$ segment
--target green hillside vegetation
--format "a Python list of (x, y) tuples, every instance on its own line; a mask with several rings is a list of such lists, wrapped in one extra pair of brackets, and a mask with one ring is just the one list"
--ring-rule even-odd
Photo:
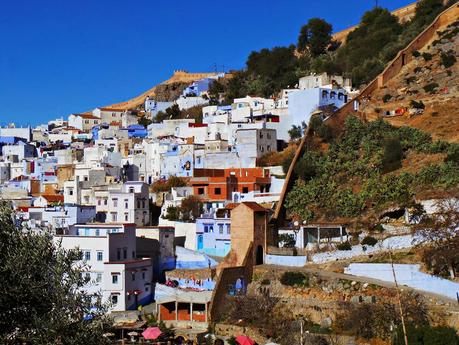
[(253, 52), (248, 56), (245, 69), (236, 73), (232, 79), (215, 82), (210, 89), (210, 96), (213, 104), (222, 103), (231, 103), (234, 98), (243, 97), (248, 94), (258, 96), (269, 97), (285, 88), (294, 87), (300, 77), (314, 73), (326, 72), (332, 74), (339, 74), (352, 78), (355, 86), (359, 87), (374, 79), (384, 68), (387, 63), (396, 56), (397, 52), (404, 47), (422, 31), (442, 11), (458, 0), (451, 0), (444, 6), (442, 0), (420, 0), (417, 5), (415, 17), (408, 23), (400, 24), (397, 18), (386, 9), (376, 7), (364, 14), (358, 27), (350, 33), (345, 44), (341, 46), (332, 40), (332, 25), (319, 18), (312, 18), (300, 30), (297, 46), (293, 45), (286, 47), (276, 47)]
[[(319, 214), (326, 219), (368, 217), (377, 216), (390, 207), (404, 207), (414, 203), (414, 198), (418, 193), (433, 190), (448, 191), (459, 187), (459, 145), (433, 140), (429, 135), (417, 129), (406, 127), (395, 128), (382, 120), (366, 123), (355, 117), (348, 117), (340, 137), (331, 140), (327, 150), (320, 149), (323, 145), (309, 146), (295, 168), (297, 179), (293, 188), (287, 196), (285, 205), (292, 218), (309, 221), (316, 219)], [(441, 153), (446, 157), (443, 161), (426, 165), (415, 172), (409, 172), (402, 168), (402, 160), (410, 153), (420, 153), (426, 156)]]

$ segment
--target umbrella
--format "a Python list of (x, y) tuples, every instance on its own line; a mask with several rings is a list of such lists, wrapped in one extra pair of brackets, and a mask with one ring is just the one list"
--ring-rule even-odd
[(143, 337), (148, 340), (152, 340), (156, 339), (162, 334), (161, 330), (157, 327), (148, 327), (142, 334)]
[(241, 335), (236, 337), (236, 341), (241, 345), (254, 345), (255, 343), (255, 341), (248, 337), (244, 335)]

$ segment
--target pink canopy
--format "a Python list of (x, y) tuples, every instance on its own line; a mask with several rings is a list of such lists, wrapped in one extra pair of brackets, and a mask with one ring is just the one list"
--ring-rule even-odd
[(143, 337), (148, 340), (152, 340), (156, 339), (162, 334), (161, 330), (157, 327), (148, 327), (142, 334)]
[(241, 345), (254, 345), (255, 343), (255, 341), (248, 337), (244, 335), (240, 335), (236, 337), (236, 341)]

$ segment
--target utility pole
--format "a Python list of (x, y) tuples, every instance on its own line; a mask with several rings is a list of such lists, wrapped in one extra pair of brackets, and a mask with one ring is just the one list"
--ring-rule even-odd
[(394, 265), (392, 257), (392, 252), (393, 251), (389, 250), (389, 253), (392, 271), (396, 288), (398, 301), (399, 305), (399, 310), (401, 319), (405, 345), (409, 345), (407, 335), (405, 322), (403, 312), (402, 306), (401, 295), (399, 287), (397, 282), (396, 275), (394, 267)]
[(304, 322), (302, 318), (301, 317), (300, 324), (300, 345), (304, 345), (304, 335), (303, 324)]

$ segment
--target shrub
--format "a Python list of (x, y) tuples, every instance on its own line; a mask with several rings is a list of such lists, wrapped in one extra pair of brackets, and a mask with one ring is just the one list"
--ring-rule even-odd
[(309, 277), (304, 274), (300, 272), (294, 272), (288, 271), (283, 273), (280, 279), (281, 284), (284, 285), (289, 286), (293, 286), (308, 287), (309, 285)]
[(423, 57), (425, 61), (429, 61), (432, 60), (432, 56), (433, 58), (432, 54), (425, 52), (423, 54), (422, 52), (422, 57)]
[(389, 94), (385, 94), (382, 98), (383, 102), (386, 103), (393, 97)]
[(402, 166), (401, 162), (403, 157), (403, 149), (399, 138), (386, 138), (383, 143), (383, 147), (382, 168), (385, 173), (393, 171), (401, 167)]
[(349, 251), (352, 250), (352, 245), (348, 242), (344, 242), (337, 245), (337, 247), (338, 250), (345, 250)]
[(416, 58), (420, 56), (421, 55), (419, 51), (416, 50), (412, 52), (412, 56)]
[(441, 64), (446, 68), (448, 68), (454, 65), (456, 62), (457, 61), (455, 56), (449, 52), (447, 53), (443, 53), (442, 51), (441, 56)]
[[(457, 345), (459, 342), (459, 338), (456, 333), (454, 329), (450, 327), (433, 327), (430, 325), (416, 325), (411, 322), (407, 324), (407, 332), (408, 340), (409, 344), (418, 345), (426, 344), (431, 345)], [(403, 334), (403, 330), (400, 324), (396, 329), (393, 336), (392, 345), (404, 345), (405, 343)]]
[(409, 77), (405, 79), (407, 85), (408, 85), (414, 82), (415, 80), (416, 82), (416, 77), (414, 76), (410, 76), (412, 77)]
[(437, 83), (433, 82), (435, 83), (430, 83), (426, 85), (423, 87), (424, 91), (429, 93), (431, 94), (435, 93), (436, 89), (439, 87), (438, 83)]
[(374, 228), (373, 230), (377, 231), (381, 233), (385, 230), (382, 224), (377, 224)]
[(270, 285), (270, 280), (266, 278), (264, 279), (259, 283), (262, 285)]
[(410, 104), (410, 108), (411, 107), (415, 109), (425, 109), (425, 106), (423, 102), (422, 101), (422, 100), (418, 102), (414, 100), (411, 100)]
[(362, 240), (361, 244), (363, 245), (374, 246), (378, 241), (377, 239), (371, 236), (367, 236)]
[(447, 156), (445, 160), (447, 162), (451, 162), (457, 164), (459, 164), (459, 145), (453, 145), (449, 150), (447, 154)]

